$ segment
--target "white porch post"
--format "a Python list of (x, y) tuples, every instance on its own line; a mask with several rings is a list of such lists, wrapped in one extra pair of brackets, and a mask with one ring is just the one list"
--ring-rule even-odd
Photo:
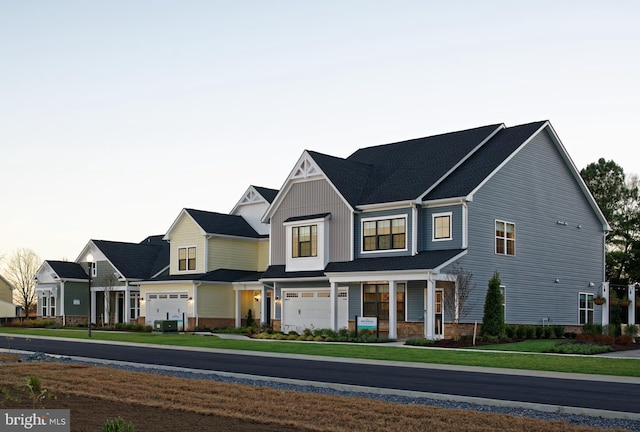
[(330, 285), (331, 286), (330, 293), (330, 310), (331, 328), (334, 332), (338, 330), (338, 293), (337, 286), (336, 282), (331, 282)]
[(59, 310), (59, 314), (62, 318), (62, 325), (66, 327), (66, 319), (64, 307), (64, 298), (65, 300), (64, 293), (64, 286), (65, 282), (61, 280), (60, 287), (60, 305), (58, 305)]
[(241, 309), (241, 295), (242, 291), (237, 287), (236, 286), (235, 297), (235, 327), (241, 327), (242, 312)]
[(265, 324), (266, 323), (267, 311), (267, 292), (266, 288), (263, 284), (261, 288), (260, 318), (260, 322), (261, 324)]
[(111, 292), (105, 289), (103, 292), (103, 324), (108, 324), (111, 312), (109, 305), (110, 296)]
[(609, 300), (610, 302), (609, 293), (609, 282), (603, 282), (602, 285), (602, 296), (606, 299), (606, 303), (602, 306), (602, 316), (601, 323), (603, 326), (609, 324)]
[(395, 280), (390, 280), (389, 283), (389, 331), (388, 338), (393, 340), (397, 338), (397, 303), (396, 288), (396, 284)]
[(91, 310), (91, 320), (90, 318), (91, 323), (95, 323), (96, 321), (96, 295), (95, 291), (92, 290), (90, 293), (91, 301), (90, 303), (92, 307)]
[(435, 339), (435, 307), (435, 283), (432, 279), (427, 280), (426, 296), (425, 300), (426, 304), (425, 311), (425, 338), (431, 340)]
[(629, 306), (628, 307), (628, 324), (636, 324), (635, 321), (635, 308), (636, 304), (635, 297), (635, 286), (634, 284), (630, 284), (629, 286), (628, 284), (628, 297), (627, 297), (631, 302)]
[[(124, 319), (124, 323), (129, 324), (130, 322), (130, 306), (131, 298), (130, 300), (131, 292), (130, 287), (127, 282), (125, 286), (124, 300), (122, 301), (124, 302), (123, 307)], [(183, 331), (186, 327), (184, 322), (183, 324)]]

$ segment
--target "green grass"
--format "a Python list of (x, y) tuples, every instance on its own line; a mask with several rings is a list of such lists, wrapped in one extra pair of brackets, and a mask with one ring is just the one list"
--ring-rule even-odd
[[(411, 362), (517, 369), (640, 377), (640, 361), (632, 359), (615, 359), (596, 357), (589, 357), (496, 352), (491, 349), (519, 351), (533, 350), (538, 352), (543, 345), (556, 341), (551, 340), (538, 340), (493, 346), (486, 346), (481, 349), (467, 350), (458, 350), (402, 347), (398, 346), (288, 342), (221, 339), (217, 337), (185, 334), (164, 334), (142, 333), (107, 332), (93, 331), (93, 340), (197, 347), (221, 349), (324, 356)], [(78, 330), (23, 329), (3, 327), (1, 333), (87, 339), (87, 330)]]
[(481, 346), (474, 347), (473, 349), (482, 350), (508, 351), (517, 352), (525, 352), (542, 353), (547, 352), (561, 340), (555, 339), (529, 339), (523, 341), (507, 344), (501, 344)]

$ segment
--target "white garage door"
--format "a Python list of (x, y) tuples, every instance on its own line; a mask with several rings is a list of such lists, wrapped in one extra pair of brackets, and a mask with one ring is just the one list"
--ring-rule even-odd
[(145, 320), (147, 325), (153, 326), (155, 320), (174, 320), (178, 321), (178, 329), (183, 330), (183, 315), (185, 320), (188, 319), (188, 293), (164, 293), (148, 293), (146, 297), (146, 311)]
[[(307, 290), (283, 289), (282, 294), (283, 299), (282, 320), (282, 329), (284, 332), (295, 331), (300, 333), (306, 329), (322, 329), (331, 328), (331, 311), (330, 290)], [(338, 290), (338, 328), (346, 328), (348, 324), (348, 297), (347, 290)]]

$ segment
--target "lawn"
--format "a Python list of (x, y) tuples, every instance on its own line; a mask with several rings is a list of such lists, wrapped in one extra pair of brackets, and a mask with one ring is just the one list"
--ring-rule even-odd
[[(218, 349), (266, 352), (394, 361), (427, 363), (530, 370), (640, 377), (640, 361), (633, 359), (616, 359), (588, 356), (552, 355), (539, 353), (551, 340), (530, 341), (513, 344), (486, 346), (481, 349), (461, 350), (398, 346), (333, 343), (297, 342), (222, 339), (217, 337), (188, 334), (171, 334), (108, 332), (94, 331), (92, 339), (104, 341), (182, 346)], [(0, 346), (11, 347), (11, 334), (32, 335), (81, 339), (87, 339), (87, 330), (24, 329), (3, 327), (0, 332)]]

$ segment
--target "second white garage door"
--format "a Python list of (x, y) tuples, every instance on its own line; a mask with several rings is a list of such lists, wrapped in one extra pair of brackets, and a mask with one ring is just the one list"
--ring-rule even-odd
[(146, 301), (146, 313), (145, 320), (147, 325), (153, 325), (155, 320), (174, 320), (178, 321), (178, 329), (183, 330), (183, 315), (186, 320), (188, 317), (188, 293), (148, 293)]
[[(283, 289), (282, 294), (283, 301), (282, 312), (282, 329), (284, 332), (295, 331), (300, 333), (306, 329), (322, 329), (331, 328), (331, 311), (330, 290), (305, 290)], [(348, 294), (346, 289), (340, 289), (338, 292), (338, 328), (346, 328), (348, 324)]]

